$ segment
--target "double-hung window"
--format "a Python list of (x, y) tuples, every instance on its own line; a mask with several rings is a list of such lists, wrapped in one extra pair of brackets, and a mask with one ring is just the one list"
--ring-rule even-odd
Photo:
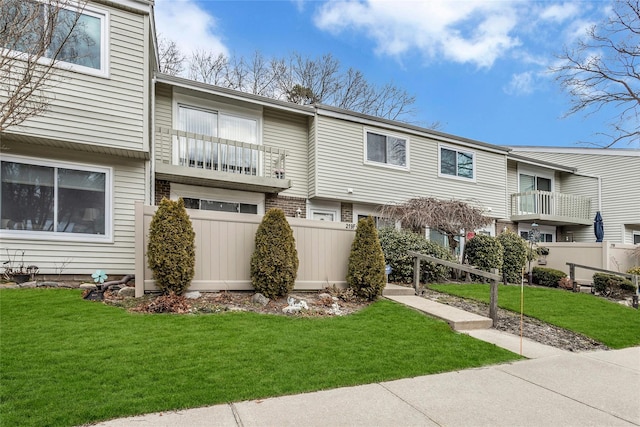
[(407, 139), (395, 136), (366, 131), (366, 162), (370, 163), (380, 164), (407, 169), (407, 152), (408, 146)]
[(104, 76), (108, 73), (107, 33), (108, 25), (108, 13), (90, 6), (82, 6), (80, 2), (74, 7), (72, 2), (64, 5), (36, 0), (2, 0), (8, 4), (2, 9), (6, 12), (0, 18), (0, 28), (4, 28), (15, 36), (1, 39), (3, 44), (0, 48), (3, 54), (15, 55), (19, 58), (24, 55), (25, 60), (58, 61), (73, 70)]
[(1, 189), (0, 206), (0, 228), (3, 233), (14, 233), (18, 235), (39, 237), (66, 236), (76, 236), (103, 240), (110, 238), (111, 198), (110, 193), (111, 169), (56, 162), (5, 156), (1, 163), (0, 172)]
[(440, 146), (439, 157), (440, 162), (439, 176), (447, 176), (473, 180), (475, 179), (475, 156), (473, 152), (450, 147)]
[(178, 105), (178, 126), (179, 130), (195, 134), (179, 137), (177, 143), (177, 163), (184, 166), (252, 175), (258, 175), (258, 151), (255, 147), (258, 143), (258, 119), (225, 113), (219, 111), (203, 109), (184, 105)]

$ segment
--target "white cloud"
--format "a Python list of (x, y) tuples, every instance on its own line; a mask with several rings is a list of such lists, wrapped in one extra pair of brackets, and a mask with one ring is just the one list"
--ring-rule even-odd
[(315, 23), (319, 28), (337, 35), (348, 30), (353, 30), (363, 32), (376, 43), (376, 51), (380, 54), (399, 56), (416, 50), (427, 59), (445, 59), (460, 63), (470, 63), (482, 68), (490, 68), (497, 59), (505, 55), (513, 48), (520, 45), (520, 40), (512, 34), (518, 23), (517, 3), (474, 0), (460, 1), (435, 0), (418, 2), (406, 1), (388, 1), (369, 0), (362, 2), (353, 1), (325, 3), (319, 8), (315, 17)]
[(528, 95), (534, 92), (534, 87), (535, 81), (533, 73), (530, 71), (527, 72), (519, 73), (512, 76), (511, 80), (503, 89), (506, 94), (511, 95)]
[(556, 23), (561, 23), (569, 19), (576, 17), (580, 13), (580, 9), (581, 5), (577, 3), (564, 3), (562, 4), (554, 4), (547, 7), (539, 14), (540, 18), (544, 20), (558, 22)]
[(228, 50), (217, 31), (217, 22), (215, 17), (196, 4), (195, 0), (155, 0), (155, 14), (156, 30), (159, 36), (174, 41), (182, 52), (187, 55), (196, 50), (210, 51), (216, 54), (222, 53), (228, 56)]

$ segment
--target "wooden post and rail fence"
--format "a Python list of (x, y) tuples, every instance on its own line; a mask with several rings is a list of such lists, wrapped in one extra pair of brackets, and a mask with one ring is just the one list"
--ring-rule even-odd
[(421, 261), (425, 261), (434, 263), (448, 267), (453, 269), (470, 273), (489, 279), (491, 281), (490, 294), (490, 305), (489, 316), (493, 321), (493, 326), (497, 325), (498, 288), (498, 282), (502, 280), (499, 270), (494, 268), (489, 272), (481, 270), (476, 267), (443, 260), (413, 251), (408, 251), (408, 256), (415, 257), (414, 272), (414, 288), (417, 294), (419, 293), (420, 279), (420, 267)]

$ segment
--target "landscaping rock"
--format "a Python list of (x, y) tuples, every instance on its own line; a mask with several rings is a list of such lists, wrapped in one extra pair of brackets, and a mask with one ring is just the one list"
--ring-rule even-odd
[(269, 302), (269, 298), (260, 293), (257, 293), (252, 296), (251, 302), (257, 304), (261, 304), (259, 305), (266, 306)]
[(135, 288), (133, 287), (124, 287), (118, 291), (118, 296), (121, 297), (134, 297), (135, 295)]
[(29, 282), (25, 282), (19, 285), (20, 288), (35, 288), (37, 287), (37, 283), (36, 281), (33, 281)]
[(318, 296), (318, 298), (323, 299), (332, 299), (336, 297), (332, 297), (330, 294), (326, 293), (320, 293)]
[(198, 291), (192, 291), (184, 294), (184, 297), (187, 299), (197, 299), (201, 297), (203, 295)]
[(39, 282), (37, 286), (40, 287), (46, 287), (55, 288), (59, 287), (59, 284), (57, 282), (49, 281), (42, 281), (44, 282)]
[(96, 284), (90, 283), (83, 283), (78, 287), (81, 289), (87, 289), (92, 290), (97, 289), (97, 288)]

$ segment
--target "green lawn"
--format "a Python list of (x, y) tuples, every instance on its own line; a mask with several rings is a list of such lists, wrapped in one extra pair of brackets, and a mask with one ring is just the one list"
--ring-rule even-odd
[[(553, 288), (524, 287), (524, 314), (554, 325), (580, 333), (603, 343), (612, 348), (622, 348), (640, 345), (640, 311), (635, 309), (623, 306), (589, 294), (575, 293)], [(431, 289), (473, 299), (489, 302), (489, 285), (471, 284), (447, 284), (445, 285), (429, 285)], [(519, 286), (506, 286), (500, 285), (498, 293), (498, 303), (500, 307), (520, 313), (520, 299), (521, 291)]]
[(0, 290), (0, 426), (68, 426), (142, 413), (200, 406), (360, 384), (461, 369), (516, 360), (519, 356), (497, 347), (451, 331), (448, 325), (386, 300), (379, 301), (355, 315), (337, 318), (295, 318), (247, 313), (232, 313), (205, 315), (163, 315), (131, 314), (122, 309), (83, 300), (79, 291), (46, 289)]

